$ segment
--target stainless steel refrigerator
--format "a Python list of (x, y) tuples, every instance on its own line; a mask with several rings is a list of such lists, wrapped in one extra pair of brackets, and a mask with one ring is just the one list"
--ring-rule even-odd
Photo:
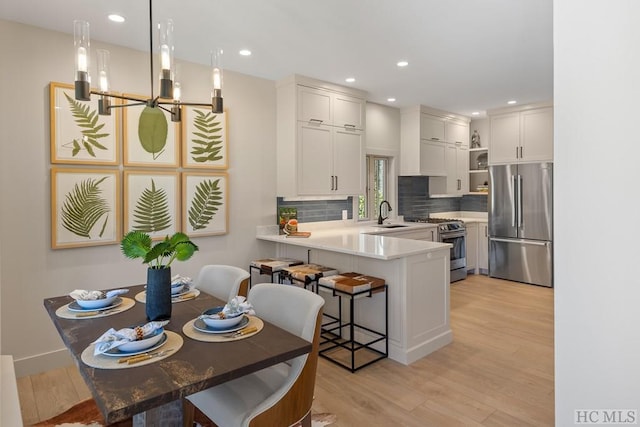
[(553, 287), (553, 200), (552, 196), (553, 182), (553, 163), (532, 163), (528, 164), (495, 165), (489, 167), (490, 180), (489, 215), (489, 276), (549, 287)]

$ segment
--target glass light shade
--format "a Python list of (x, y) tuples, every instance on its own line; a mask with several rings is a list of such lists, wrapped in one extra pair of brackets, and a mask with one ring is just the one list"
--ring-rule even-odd
[(212, 52), (211, 56), (212, 74), (212, 87), (213, 91), (212, 96), (216, 96), (215, 93), (216, 90), (221, 91), (222, 89), (223, 81), (222, 58), (223, 51), (221, 49), (217, 49)]
[(173, 86), (173, 98), (174, 102), (180, 102), (181, 96), (181, 85), (180, 83), (176, 81)]
[(109, 91), (110, 77), (110, 70), (109, 65), (110, 59), (110, 55), (109, 50), (99, 49), (96, 51), (97, 55), (97, 67), (99, 82), (99, 91), (105, 93)]
[(173, 21), (169, 19), (159, 23), (159, 42), (160, 50), (161, 78), (165, 78), (172, 79), (173, 77), (174, 49), (173, 28)]
[(89, 76), (88, 72), (89, 68), (89, 50), (90, 46), (89, 27), (89, 23), (86, 21), (74, 20), (74, 38), (75, 60), (75, 71), (76, 71), (74, 80), (83, 81), (89, 81)]

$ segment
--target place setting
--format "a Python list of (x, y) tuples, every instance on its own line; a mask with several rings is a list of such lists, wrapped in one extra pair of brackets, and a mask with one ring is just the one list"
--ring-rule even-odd
[[(171, 303), (177, 303), (194, 299), (201, 293), (195, 286), (191, 278), (189, 277), (183, 277), (179, 275), (174, 275), (171, 280)], [(146, 290), (144, 290), (135, 295), (135, 300), (141, 303), (146, 303)]]
[(142, 366), (162, 360), (176, 353), (183, 345), (183, 338), (178, 334), (163, 328), (170, 321), (166, 321), (154, 321), (144, 324), (116, 330), (112, 328), (108, 330), (86, 348), (81, 355), (82, 361), (89, 366), (102, 369), (119, 369)]
[(182, 331), (186, 336), (195, 340), (207, 342), (223, 342), (234, 341), (252, 336), (258, 333), (263, 329), (264, 325), (263, 321), (256, 316), (250, 303), (246, 302), (245, 296), (238, 296), (233, 298), (224, 306), (216, 306), (203, 311), (201, 315), (196, 318), (189, 321), (183, 326)]
[(70, 319), (89, 319), (108, 316), (122, 312), (131, 308), (136, 304), (133, 299), (120, 296), (129, 292), (129, 289), (118, 289), (109, 291), (91, 290), (74, 290), (68, 295), (75, 300), (56, 309), (56, 315), (61, 318)]

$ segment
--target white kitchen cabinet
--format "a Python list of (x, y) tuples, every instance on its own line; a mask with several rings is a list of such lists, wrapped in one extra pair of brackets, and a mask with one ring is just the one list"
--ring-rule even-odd
[(466, 261), (467, 271), (470, 273), (475, 274), (477, 270), (478, 262), (478, 223), (465, 223), (466, 231)]
[(433, 227), (417, 229), (407, 230), (388, 232), (386, 232), (382, 235), (386, 236), (402, 238), (414, 240), (429, 241), (437, 241), (437, 227), (433, 225)]
[(489, 164), (553, 161), (553, 108), (548, 106), (537, 108), (526, 107), (521, 111), (513, 111), (491, 115), (491, 137), (489, 145)]
[(420, 118), (420, 138), (429, 140), (434, 141), (438, 141), (445, 142), (445, 120), (441, 117), (436, 116), (424, 113), (421, 113)]
[(460, 145), (468, 147), (469, 145), (469, 122), (465, 123), (452, 120), (448, 120), (445, 124), (445, 140), (450, 143), (454, 143)]
[(310, 196), (358, 195), (364, 193), (364, 183), (365, 93), (363, 92), (300, 76), (294, 75), (277, 83), (277, 195), (285, 197)]
[[(457, 116), (445, 111), (438, 110), (424, 106), (416, 106), (401, 110), (401, 139), (400, 162), (400, 175), (410, 176), (415, 175), (438, 177), (433, 186), (439, 194), (446, 192), (447, 178), (449, 178), (448, 171), (457, 170), (451, 178), (456, 188), (458, 187), (458, 164), (460, 168), (468, 169), (468, 156), (458, 163), (456, 156), (455, 160), (456, 168), (447, 167), (451, 158), (447, 156), (448, 138), (458, 147), (468, 147), (468, 134), (469, 118)], [(459, 185), (463, 188), (468, 187), (468, 176), (460, 178)], [(430, 193), (432, 187), (430, 178)]]
[(468, 147), (452, 143), (447, 143), (445, 160), (446, 166), (446, 194), (461, 196), (469, 191), (468, 162)]
[(488, 223), (480, 222), (478, 230), (478, 247), (477, 268), (480, 274), (488, 275), (488, 249), (489, 245), (488, 238)]

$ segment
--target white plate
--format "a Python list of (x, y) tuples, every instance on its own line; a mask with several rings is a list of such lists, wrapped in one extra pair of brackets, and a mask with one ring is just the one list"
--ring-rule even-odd
[(128, 351), (122, 351), (118, 348), (111, 349), (101, 354), (107, 356), (119, 357), (130, 356), (140, 354), (148, 352), (155, 350), (159, 348), (166, 343), (167, 339), (167, 335), (163, 332), (161, 337), (158, 343), (150, 347), (136, 351), (126, 352)]
[(245, 315), (242, 321), (238, 324), (232, 327), (224, 329), (218, 329), (207, 326), (202, 319), (196, 319), (194, 323), (194, 328), (200, 332), (216, 334), (221, 334), (233, 332), (241, 329), (247, 326), (249, 322), (249, 318)]
[(194, 290), (195, 290), (195, 288), (191, 288), (191, 286), (185, 284), (181, 292), (177, 293), (172, 293), (171, 297), (173, 298), (181, 296), (186, 294)]
[(123, 302), (122, 297), (116, 297), (112, 304), (104, 307), (96, 308), (84, 308), (79, 305), (75, 299), (73, 302), (69, 303), (68, 307), (69, 311), (76, 312), (88, 312), (102, 310), (106, 310), (114, 308), (122, 304)]

